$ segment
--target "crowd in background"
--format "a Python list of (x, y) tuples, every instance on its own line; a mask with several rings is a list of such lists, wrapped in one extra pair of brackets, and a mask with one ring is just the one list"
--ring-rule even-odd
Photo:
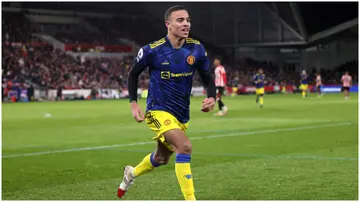
[[(31, 36), (31, 33), (37, 31), (37, 26), (32, 26), (22, 15), (5, 12), (2, 21), (3, 25), (2, 50), (2, 70), (3, 96), (11, 89), (33, 88), (48, 89), (91, 89), (102, 88), (121, 89), (126, 88), (127, 80), (127, 76), (132, 64), (133, 57), (126, 57), (122, 59), (112, 58), (75, 58), (59, 50), (55, 50), (50, 46)], [(294, 67), (285, 66), (281, 67), (273, 63), (265, 61), (258, 61), (248, 58), (240, 61), (234, 65), (227, 65), (226, 60), (224, 64), (227, 72), (228, 82), (228, 86), (249, 85), (254, 85), (252, 78), (260, 67), (266, 75), (266, 81), (267, 85), (281, 85), (288, 84), (295, 85), (299, 83), (300, 77), (300, 72), (296, 71)], [(134, 23), (128, 23), (131, 21), (123, 21), (126, 26), (121, 29), (112, 29), (105, 25), (120, 20), (116, 18), (107, 20), (103, 25), (100, 21), (93, 19), (92, 23), (100, 27), (100, 29), (109, 35), (89, 34), (86, 35), (84, 30), (73, 26), (64, 26), (47, 25), (46, 29), (51, 31), (52, 26), (56, 36), (65, 42), (76, 42), (81, 39), (83, 40), (79, 42), (100, 43), (114, 43), (113, 38), (120, 33), (137, 38), (134, 31)], [(339, 84), (341, 76), (347, 69), (353, 77), (354, 83), (357, 83), (357, 78), (358, 66), (357, 61), (353, 61), (331, 70), (321, 70), (322, 79), (324, 84)], [(147, 87), (149, 80), (149, 75), (147, 70), (140, 76), (139, 83), (139, 87)], [(316, 69), (308, 70), (310, 77), (309, 81), (311, 84), (315, 80)], [(193, 86), (201, 86), (201, 81), (199, 75), (195, 74)], [(131, 18), (132, 21), (137, 21), (137, 18)], [(127, 25), (131, 28), (125, 31)], [(14, 44), (10, 42), (20, 42)]]

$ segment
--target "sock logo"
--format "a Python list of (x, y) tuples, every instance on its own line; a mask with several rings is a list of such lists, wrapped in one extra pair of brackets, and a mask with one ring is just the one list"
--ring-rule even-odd
[(189, 180), (192, 178), (192, 175), (190, 174), (185, 175), (183, 176)]

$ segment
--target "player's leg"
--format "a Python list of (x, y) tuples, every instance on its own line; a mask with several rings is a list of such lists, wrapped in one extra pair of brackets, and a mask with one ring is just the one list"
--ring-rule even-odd
[(302, 98), (305, 98), (306, 94), (305, 93), (305, 86), (303, 85), (301, 85)]
[(305, 98), (307, 97), (307, 91), (308, 89), (307, 85), (303, 85), (302, 90), (302, 97)]
[(264, 103), (264, 98), (262, 93), (260, 96), (259, 94), (259, 103), (261, 108), (262, 108)]
[(173, 152), (168, 149), (160, 142), (158, 142), (158, 145), (155, 152), (148, 154), (134, 169), (134, 176), (137, 177), (150, 171), (159, 166), (167, 164)]
[(164, 133), (165, 141), (172, 147), (176, 154), (175, 172), (182, 192), (185, 200), (196, 200), (195, 195), (195, 191), (193, 183), (193, 179), (191, 170), (190, 161), (191, 163), (192, 146), (190, 141), (183, 130), (179, 129), (173, 129)]
[(218, 105), (219, 111), (223, 111), (222, 110), (224, 106), (224, 104), (221, 99), (221, 95), (218, 99)]
[(222, 111), (224, 106), (225, 106), (225, 105), (222, 100), (222, 97), (224, 93), (224, 87), (218, 87), (218, 101), (219, 111)]
[(124, 168), (124, 176), (122, 181), (119, 186), (118, 191), (118, 198), (122, 198), (126, 192), (134, 182), (135, 178), (148, 172), (152, 171), (154, 168), (167, 164), (173, 152), (171, 151), (165, 146), (160, 142), (159, 141), (155, 152), (149, 154), (144, 157), (143, 159), (135, 168), (129, 165)]
[(260, 88), (262, 89), (259, 89), (259, 102), (261, 109), (263, 107), (264, 103), (264, 88)]
[(255, 91), (256, 97), (256, 103), (260, 103), (259, 102), (260, 93), (258, 88), (257, 87)]
[(223, 116), (224, 114), (224, 108), (225, 108), (227, 112), (227, 109), (223, 102), (222, 101), (223, 88), (221, 87), (217, 87), (217, 97), (216, 102), (217, 100), (218, 104), (219, 111), (213, 115), (218, 116)]
[(167, 163), (170, 157), (173, 152), (171, 151), (171, 147), (168, 148), (161, 142), (165, 140), (162, 134), (167, 130), (165, 121), (170, 121), (173, 117), (169, 116), (166, 112), (156, 111), (152, 112), (150, 111), (146, 113), (146, 122), (150, 129), (158, 135), (154, 138), (158, 143), (158, 145), (155, 152), (146, 155), (143, 159), (135, 168), (131, 166), (126, 166), (124, 170), (124, 175), (123, 180), (120, 185), (118, 191), (118, 197), (122, 197), (133, 183), (135, 178), (150, 171), (159, 166)]
[[(222, 100), (219, 101), (221, 101), (222, 105), (222, 111), (225, 115), (227, 113), (228, 109), (227, 107)], [(222, 97), (225, 93), (225, 87), (221, 87), (220, 90), (220, 95), (221, 95), (220, 99), (222, 98)]]
[(217, 90), (217, 97), (218, 107), (219, 111), (221, 111), (223, 106), (223, 103), (221, 101), (221, 96), (220, 89), (222, 88), (217, 86), (216, 88)]
[(232, 97), (235, 97), (237, 93), (238, 89), (237, 87), (233, 87), (232, 90)]

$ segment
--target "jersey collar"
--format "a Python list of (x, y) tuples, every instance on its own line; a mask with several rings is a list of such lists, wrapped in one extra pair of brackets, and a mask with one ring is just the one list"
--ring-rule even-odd
[[(165, 37), (165, 39), (172, 49), (175, 49), (168, 38), (167, 34)], [(177, 48), (179, 49), (183, 48), (185, 46), (186, 42), (186, 40), (185, 40), (181, 47)]]

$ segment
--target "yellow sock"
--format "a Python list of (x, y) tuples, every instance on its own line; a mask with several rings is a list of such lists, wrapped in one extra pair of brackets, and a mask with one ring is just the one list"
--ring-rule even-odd
[(152, 153), (150, 154), (149, 154), (135, 167), (134, 172), (135, 177), (139, 176), (152, 170), (153, 170), (154, 167), (157, 167), (161, 165), (156, 162), (155, 163), (153, 156), (154, 154)]
[(261, 105), (265, 104), (264, 103), (264, 99), (261, 95), (259, 99), (260, 106)]
[(306, 92), (304, 91), (302, 91), (302, 97), (305, 98), (306, 96)]
[(191, 156), (186, 154), (177, 154), (176, 157), (175, 170), (178, 181), (179, 184), (185, 200), (196, 200), (194, 193), (195, 192), (194, 188), (192, 175), (190, 165)]

